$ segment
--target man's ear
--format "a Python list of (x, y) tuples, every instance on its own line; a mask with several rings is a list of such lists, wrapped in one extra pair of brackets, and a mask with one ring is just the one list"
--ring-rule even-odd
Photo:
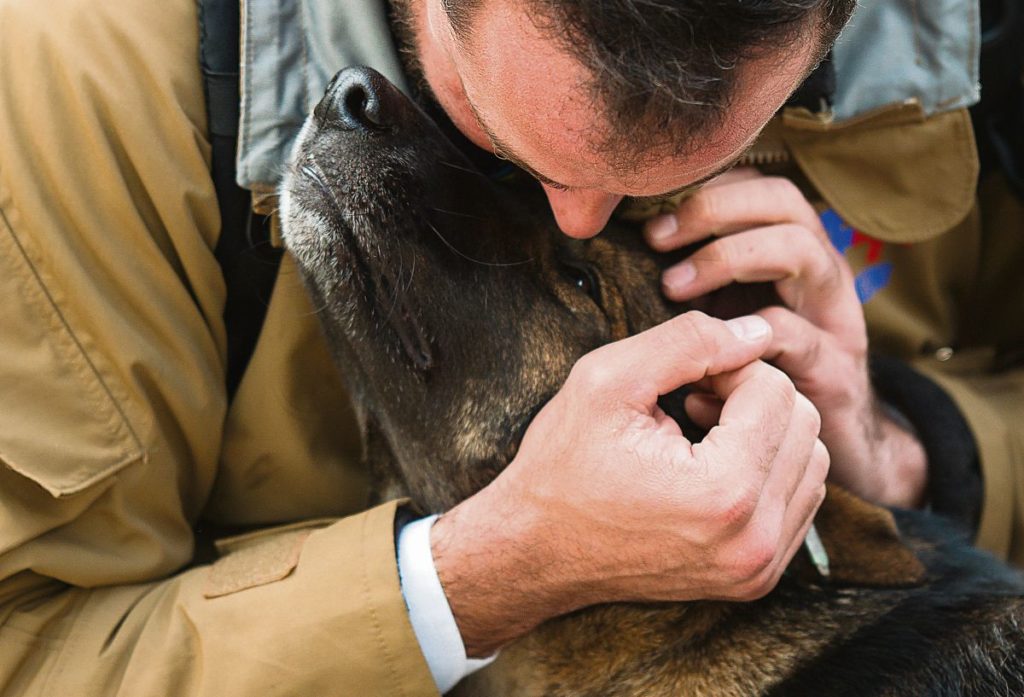
[[(926, 577), (926, 569), (913, 552), (902, 540), (892, 514), (886, 509), (870, 504), (840, 487), (829, 484), (826, 497), (815, 519), (815, 526), (829, 557), (830, 575), (824, 582), (829, 585), (840, 586), (894, 588), (915, 586), (923, 583)], [(793, 571), (805, 581), (817, 576), (815, 583), (823, 583), (806, 559), (793, 564)]]

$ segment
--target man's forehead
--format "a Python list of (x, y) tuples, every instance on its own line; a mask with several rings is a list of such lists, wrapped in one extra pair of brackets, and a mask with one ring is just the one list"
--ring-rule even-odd
[[(731, 107), (726, 110), (712, 132), (683, 145), (662, 139), (656, 134), (637, 134), (637, 151), (617, 146), (614, 153), (604, 152), (602, 146), (610, 140), (608, 122), (594, 98), (589, 71), (516, 2), (490, 2), (474, 8), (472, 37), (460, 42), (450, 33), (449, 48), (473, 114), (500, 154), (523, 166), (540, 180), (560, 188), (584, 189), (636, 196), (660, 195), (711, 178), (733, 164), (753, 143), (759, 131), (801, 81), (809, 66), (814, 48), (753, 60), (743, 69), (756, 77), (739, 86)], [(616, 134), (616, 141), (628, 143), (629, 134)]]

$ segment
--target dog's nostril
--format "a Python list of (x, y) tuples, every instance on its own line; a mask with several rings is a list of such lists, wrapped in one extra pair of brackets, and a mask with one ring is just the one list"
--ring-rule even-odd
[(379, 96), (372, 91), (372, 86), (354, 81), (348, 85), (341, 96), (342, 119), (352, 127), (379, 128), (384, 125), (381, 116), (381, 106)]
[(392, 111), (396, 102), (397, 90), (380, 75), (370, 69), (357, 67), (343, 70), (335, 76), (315, 112), (320, 120), (321, 125), (331, 125), (352, 131), (382, 130), (391, 125)]
[(344, 107), (347, 113), (359, 121), (363, 121), (367, 116), (366, 109), (368, 101), (368, 96), (362, 86), (357, 85), (353, 85), (344, 97)]

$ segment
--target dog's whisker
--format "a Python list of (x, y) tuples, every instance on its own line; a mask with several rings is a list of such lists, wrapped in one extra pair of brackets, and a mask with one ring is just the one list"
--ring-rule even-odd
[(404, 292), (401, 287), (402, 272), (404, 264), (404, 255), (400, 249), (398, 255), (398, 271), (395, 277), (399, 282), (394, 284), (389, 282), (392, 292), (391, 304), (384, 316), (384, 321), (389, 321), (391, 318), (399, 303), (399, 296)]
[(405, 287), (403, 292), (407, 293), (411, 290), (414, 276), (416, 268), (417, 259), (417, 255), (415, 253), (412, 258), (412, 263), (409, 275), (408, 275)]
[(475, 175), (486, 179), (487, 177), (482, 173), (470, 168), (447, 161), (439, 160), (438, 162), (442, 165), (461, 171)]
[(481, 220), (487, 220), (489, 219), (482, 216), (461, 212), (448, 210), (435, 207), (431, 207), (432, 210), (452, 216), (470, 219)]
[(451, 251), (470, 262), (489, 267), (508, 267), (519, 266), (533, 262), (533, 257), (525, 260), (513, 262), (489, 262), (472, 258), (453, 246), (432, 223), (427, 222), (428, 226)]

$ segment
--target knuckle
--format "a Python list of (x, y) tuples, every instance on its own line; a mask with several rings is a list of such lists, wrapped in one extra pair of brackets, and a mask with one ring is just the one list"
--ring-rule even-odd
[(720, 351), (720, 343), (718, 336), (720, 320), (716, 320), (698, 311), (691, 311), (677, 317), (670, 323), (671, 329), (671, 334), (665, 338), (672, 344), (667, 349), (678, 351), (682, 351), (694, 362), (704, 366), (706, 371)]
[(841, 288), (845, 279), (833, 251), (821, 245), (822, 253), (813, 255), (810, 267), (810, 273), (815, 280), (821, 292), (828, 294), (833, 294)]
[(766, 596), (773, 591), (779, 580), (783, 569), (782, 565), (776, 564), (771, 564), (763, 570), (764, 571), (748, 583), (744, 589), (746, 595), (745, 600), (757, 600)]
[(689, 339), (695, 336), (700, 336), (707, 332), (713, 320), (706, 314), (697, 310), (692, 310), (677, 316), (670, 324), (681, 337)]
[(691, 199), (688, 212), (691, 223), (700, 228), (714, 229), (720, 218), (720, 207), (717, 193), (713, 189), (703, 188), (694, 195)]
[(798, 394), (795, 386), (791, 379), (782, 371), (772, 366), (765, 365), (762, 378), (765, 392), (768, 396), (779, 402), (780, 406), (791, 411), (795, 408)]
[(712, 267), (722, 274), (731, 278), (737, 266), (737, 262), (743, 257), (743, 251), (738, 247), (742, 239), (735, 236), (727, 236), (716, 239), (694, 254), (694, 258), (700, 261), (704, 267)]
[(808, 432), (812, 431), (816, 436), (820, 431), (822, 422), (820, 413), (811, 401), (801, 393), (795, 392), (794, 398), (795, 402), (794, 406), (796, 412), (806, 425)]
[(764, 181), (766, 186), (770, 187), (770, 193), (779, 199), (790, 201), (797, 199), (801, 202), (805, 201), (803, 194), (800, 190), (790, 179), (783, 177), (766, 177)]
[(812, 206), (798, 186), (790, 179), (783, 177), (768, 177), (768, 185), (772, 187), (771, 194), (781, 201), (785, 203), (788, 209), (793, 210), (800, 209), (800, 215), (798, 215), (801, 219), (808, 214), (816, 220), (817, 216)]
[(762, 532), (750, 534), (742, 547), (742, 551), (735, 564), (733, 571), (739, 585), (749, 591), (756, 592), (762, 587), (771, 574), (777, 554), (776, 545), (770, 537)]
[(763, 575), (740, 586), (738, 596), (738, 600), (748, 602), (758, 600), (769, 594), (773, 589), (775, 585), (773, 576), (769, 574), (763, 574)]
[(822, 335), (814, 333), (807, 344), (802, 363), (805, 372), (809, 372), (813, 371), (815, 367), (821, 365), (821, 361), (823, 357), (823, 350)]
[(586, 393), (603, 392), (611, 388), (616, 382), (614, 371), (609, 366), (609, 362), (604, 359), (599, 351), (586, 355), (577, 361), (571, 370), (567, 382)]
[(831, 461), (830, 454), (821, 439), (815, 441), (813, 448), (811, 466), (813, 469), (813, 473), (822, 485), (822, 497), (824, 494), (824, 483), (830, 469)]
[(816, 490), (815, 503), (812, 516), (816, 513), (824, 502), (827, 495), (827, 488), (824, 482), (823, 482), (820, 487)]
[(745, 529), (753, 518), (760, 498), (760, 491), (758, 487), (749, 484), (735, 488), (727, 495), (720, 497), (718, 505), (714, 512), (715, 517), (720, 521), (727, 532), (732, 533)]
[(858, 366), (863, 365), (867, 362), (869, 347), (869, 340), (866, 331), (855, 332), (847, 341), (847, 349)]

